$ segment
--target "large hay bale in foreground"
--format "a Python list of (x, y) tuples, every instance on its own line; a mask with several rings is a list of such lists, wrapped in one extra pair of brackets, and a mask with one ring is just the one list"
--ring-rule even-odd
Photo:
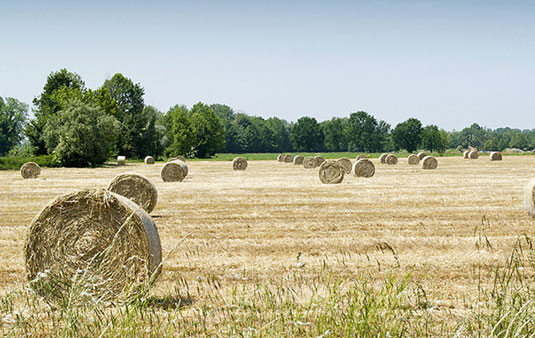
[(415, 165), (419, 164), (420, 160), (419, 156), (414, 154), (412, 154), (408, 156), (407, 160), (409, 165)]
[(314, 167), (319, 167), (324, 161), (325, 163), (325, 159), (321, 156), (315, 156), (314, 159)]
[(385, 164), (386, 162), (386, 157), (390, 154), (384, 153), (380, 155), (379, 159), (380, 163)]
[(277, 158), (277, 161), (280, 162), (284, 162), (284, 158), (286, 154), (279, 154)]
[(296, 165), (302, 165), (304, 160), (304, 157), (301, 155), (296, 155), (293, 160), (293, 164)]
[(353, 164), (352, 163), (348, 158), (341, 158), (336, 161), (343, 167), (345, 174), (349, 174), (351, 173)]
[(290, 154), (285, 154), (284, 158), (284, 162), (287, 163), (293, 163), (293, 156)]
[(438, 165), (438, 162), (435, 157), (431, 156), (426, 156), (422, 161), (422, 168), (425, 169), (436, 169)]
[(420, 160), (421, 160), (428, 155), (424, 152), (419, 152), (417, 155), (419, 159)]
[(117, 165), (125, 165), (126, 163), (126, 157), (124, 156), (117, 156)]
[(38, 178), (41, 172), (41, 168), (40, 167), (37, 163), (33, 162), (25, 162), (21, 167), (20, 172), (23, 179), (33, 179)]
[(125, 197), (142, 207), (147, 213), (151, 213), (154, 209), (156, 207), (158, 196), (157, 190), (155, 186), (149, 179), (142, 175), (135, 173), (123, 173), (116, 176), (110, 183), (107, 188), (110, 191)]
[(375, 172), (375, 167), (373, 163), (373, 162), (368, 159), (364, 158), (357, 161), (353, 166), (352, 170), (354, 175), (358, 177), (363, 177), (368, 178), (374, 176)]
[(159, 274), (162, 253), (159, 235), (156, 227), (151, 218), (141, 207), (124, 197), (103, 189), (79, 191), (58, 197), (45, 207), (31, 222), (25, 244), (25, 261), (27, 277), (34, 289), (42, 295), (54, 297), (69, 297), (71, 287), (76, 288), (80, 295), (100, 299), (110, 299), (118, 296), (127, 288), (132, 291), (146, 289)]
[(361, 159), (365, 159), (368, 157), (363, 154), (359, 154), (356, 158), (357, 161)]
[(144, 163), (147, 164), (154, 164), (155, 162), (154, 158), (151, 156), (146, 156), (144, 160)]
[(303, 161), (303, 167), (306, 169), (311, 169), (315, 168), (315, 161), (314, 157), (305, 157)]
[(394, 165), (398, 163), (398, 159), (394, 154), (390, 154), (386, 157), (385, 162), (385, 163), (390, 165)]
[(470, 151), (468, 156), (470, 160), (471, 159), (478, 159), (479, 155), (479, 151), (475, 150), (474, 151)]
[(531, 218), (535, 219), (535, 178), (534, 178), (525, 186), (524, 191), (524, 206), (526, 210)]
[(182, 161), (178, 160), (174, 160), (165, 164), (161, 171), (161, 177), (164, 182), (180, 182), (187, 176), (188, 172), (188, 168), (186, 164)]
[(464, 159), (469, 159), (469, 155), (470, 151), (467, 150), (463, 152), (463, 155)]
[(501, 161), (502, 159), (502, 154), (498, 152), (491, 152), (489, 158), (490, 156), (490, 161)]
[(248, 163), (246, 159), (242, 157), (237, 157), (233, 159), (232, 164), (233, 170), (246, 170)]
[(319, 177), (321, 182), (325, 184), (333, 184), (342, 183), (344, 176), (344, 170), (341, 164), (334, 160), (327, 160), (322, 163), (319, 168)]

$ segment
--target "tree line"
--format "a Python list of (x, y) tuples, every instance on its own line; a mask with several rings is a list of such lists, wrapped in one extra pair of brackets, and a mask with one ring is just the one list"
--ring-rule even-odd
[(443, 152), (450, 148), (464, 149), (470, 146), (484, 150), (501, 151), (506, 148), (535, 149), (535, 129), (525, 130), (507, 128), (487, 129), (475, 123), (460, 131), (447, 132), (435, 125), (424, 126), (417, 118), (410, 118), (394, 127), (364, 111), (357, 111), (344, 118), (335, 117), (319, 123), (314, 117), (305, 116), (292, 123), (276, 117), (264, 118), (236, 112), (227, 105), (198, 103), (189, 108), (184, 105), (174, 105), (166, 113), (144, 103), (144, 87), (119, 73), (108, 79), (97, 89), (88, 89), (79, 74), (62, 69), (49, 75), (41, 93), (33, 101), (33, 118), (29, 119), (29, 105), (12, 98), (0, 99), (0, 155), (41, 155), (52, 154), (62, 166), (95, 166), (118, 154), (139, 159), (149, 155), (159, 158), (182, 155), (188, 157), (207, 158), (217, 153), (308, 152), (379, 152), (405, 150), (411, 152), (421, 149)]

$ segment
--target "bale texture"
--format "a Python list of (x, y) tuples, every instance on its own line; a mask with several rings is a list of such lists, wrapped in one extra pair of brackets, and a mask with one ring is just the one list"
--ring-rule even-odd
[(394, 154), (390, 154), (386, 157), (385, 162), (385, 163), (390, 165), (394, 165), (398, 163), (398, 159)]
[(237, 157), (233, 159), (232, 164), (233, 170), (246, 170), (248, 164), (247, 160), (242, 157)]
[(293, 164), (296, 165), (302, 165), (304, 160), (304, 157), (301, 155), (296, 155), (293, 160)]
[(525, 186), (524, 191), (524, 206), (529, 215), (532, 219), (535, 219), (535, 178), (534, 178)]
[(183, 162), (185, 163), (186, 161), (184, 157), (182, 156), (178, 156), (170, 158), (169, 157), (168, 162), (169, 162), (178, 160)]
[(341, 158), (336, 161), (343, 167), (344, 171), (345, 174), (349, 174), (351, 173), (353, 164), (352, 163), (348, 158)]
[(33, 162), (25, 162), (21, 167), (20, 172), (23, 179), (33, 179), (38, 178), (41, 172), (40, 166), (37, 163)]
[(187, 176), (188, 172), (188, 168), (186, 164), (182, 161), (178, 160), (174, 160), (165, 164), (161, 171), (161, 177), (164, 182), (180, 182)]
[(365, 159), (368, 157), (363, 154), (359, 154), (356, 158), (357, 161), (361, 159)]
[(126, 157), (124, 156), (117, 156), (117, 165), (125, 165), (126, 163)]
[(284, 158), (286, 154), (279, 154), (277, 158), (278, 162), (284, 162)]
[(435, 157), (431, 156), (426, 156), (422, 161), (422, 168), (425, 169), (436, 169), (438, 165), (438, 162)]
[(357, 161), (353, 166), (352, 170), (354, 175), (358, 177), (362, 177), (367, 178), (374, 176), (375, 172), (375, 167), (373, 163), (373, 162), (368, 159), (364, 158)]
[(306, 169), (311, 169), (315, 168), (315, 161), (314, 157), (305, 157), (303, 161), (303, 167)]
[(333, 160), (327, 160), (322, 163), (319, 168), (319, 177), (321, 182), (325, 184), (337, 184), (342, 182), (344, 177), (344, 170), (342, 166), (337, 161)]
[(147, 164), (154, 164), (155, 162), (154, 158), (151, 156), (146, 156), (144, 160), (144, 163)]
[(27, 277), (34, 289), (40, 294), (55, 297), (65, 297), (73, 285), (83, 289), (87, 295), (100, 299), (116, 298), (126, 287), (138, 290), (143, 286), (148, 286), (159, 275), (161, 259), (161, 246), (158, 231), (150, 216), (139, 206), (122, 196), (103, 189), (83, 190), (58, 197), (45, 207), (31, 222), (25, 244), (25, 263)]
[(475, 150), (476, 151), (470, 151), (468, 157), (469, 155), (469, 159), (478, 159), (479, 155), (479, 151)]
[(470, 151), (466, 150), (468, 151), (464, 151), (463, 154), (464, 159), (469, 159), (469, 155)]
[(123, 173), (116, 176), (110, 183), (107, 188), (110, 191), (125, 197), (142, 207), (147, 213), (151, 213), (154, 209), (156, 207), (158, 196), (157, 190), (155, 186), (149, 179), (142, 175), (134, 173)]
[(502, 159), (502, 154), (498, 152), (491, 152), (490, 155), (490, 161), (501, 161)]
[(407, 160), (409, 165), (415, 165), (419, 164), (420, 160), (419, 156), (414, 154), (412, 154), (408, 156)]
[(424, 152), (419, 152), (417, 155), (419, 159), (420, 160), (421, 160), (428, 155)]
[(380, 162), (380, 163), (385, 164), (386, 162), (386, 157), (390, 154), (383, 153), (385, 154), (381, 154), (379, 158)]
[(314, 159), (314, 167), (319, 167), (324, 161), (325, 163), (325, 159), (321, 156), (315, 156)]
[(286, 154), (284, 158), (284, 162), (287, 163), (293, 163), (293, 156), (290, 154)]

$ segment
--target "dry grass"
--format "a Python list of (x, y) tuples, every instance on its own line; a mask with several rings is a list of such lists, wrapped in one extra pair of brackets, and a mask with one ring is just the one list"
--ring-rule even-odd
[[(190, 162), (188, 176), (180, 183), (164, 183), (160, 177), (161, 163), (150, 166), (139, 164), (97, 169), (45, 169), (37, 180), (23, 181), (18, 171), (0, 171), (0, 184), (5, 187), (0, 193), (0, 292), (6, 292), (24, 283), (23, 240), (32, 218), (55, 196), (84, 188), (105, 188), (110, 180), (119, 173), (133, 171), (144, 175), (154, 182), (159, 192), (158, 205), (152, 214), (159, 229), (164, 257), (176, 246), (184, 236), (190, 235), (168, 258), (153, 293), (164, 296), (176, 287), (178, 281), (186, 282), (192, 291), (191, 305), (182, 310), (186, 316), (203, 306), (223, 306), (236, 290), (254, 286), (268, 279), (286, 281), (291, 288), (298, 289), (300, 284), (287, 278), (297, 271), (304, 279), (313, 278), (322, 266), (328, 266), (334, 277), (350, 281), (368, 273), (372, 285), (394, 270), (403, 275), (412, 271), (412, 276), (426, 292), (426, 296), (436, 318), (447, 325), (454, 325), (475, 306), (480, 287), (492, 284), (491, 270), (509, 255), (516, 240), (522, 234), (533, 235), (535, 225), (523, 208), (523, 188), (535, 174), (535, 156), (506, 156), (502, 162), (466, 161), (459, 157), (438, 158), (439, 167), (431, 172), (404, 163), (394, 166), (378, 166), (378, 159), (372, 160), (376, 166), (375, 177), (363, 181), (349, 174), (340, 185), (322, 185), (318, 179), (318, 172), (275, 162), (251, 161), (247, 170), (238, 175), (228, 168), (228, 162)], [(213, 289), (206, 289), (199, 280), (217, 279), (217, 298)], [(303, 290), (296, 295), (296, 302), (307, 301), (310, 292)], [(491, 245), (481, 246), (482, 232), (484, 237)]]

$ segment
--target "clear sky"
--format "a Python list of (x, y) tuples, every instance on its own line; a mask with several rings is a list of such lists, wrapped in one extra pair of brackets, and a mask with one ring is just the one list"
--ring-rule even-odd
[(223, 103), (246, 113), (265, 117), (276, 116), (292, 122), (304, 115), (316, 117), (320, 121), (336, 116), (343, 117), (354, 111), (363, 110), (394, 125), (411, 117), (419, 118), (424, 124), (437, 124), (440, 128), (460, 130), (474, 122), (492, 128), (507, 126), (525, 129), (535, 128), (535, 1), (406, 0), (330, 1), (99, 1), (0, 1), (0, 96), (16, 98), (27, 103), (40, 93), (49, 73), (64, 68), (80, 74), (89, 88), (98, 88), (105, 79), (119, 72), (144, 86), (146, 102), (165, 112), (173, 104)]

